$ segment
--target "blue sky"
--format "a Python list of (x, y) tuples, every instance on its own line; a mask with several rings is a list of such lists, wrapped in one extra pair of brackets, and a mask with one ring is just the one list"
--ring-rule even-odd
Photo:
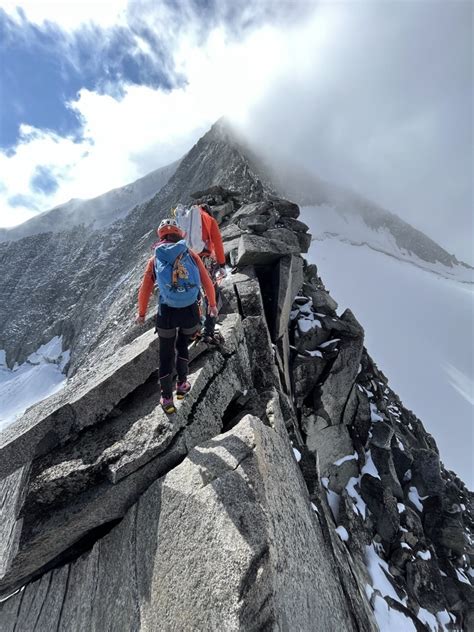
[(401, 216), (460, 257), (472, 263), (472, 29), (473, 7), (472, 2), (340, 2), (336, 3), (233, 0), (86, 0), (57, 3), (46, 0), (0, 0), (0, 225), (13, 225), (72, 198), (89, 198), (129, 182), (182, 156), (216, 119), (225, 114), (271, 155), (300, 163), (322, 177), (355, 190)]
[[(148, 56), (135, 50), (132, 30), (121, 27), (105, 30), (99, 27), (82, 27), (69, 36), (55, 24), (46, 24), (40, 28), (24, 19), (19, 21), (13, 19), (0, 8), (0, 53), (2, 60), (0, 67), (0, 81), (3, 105), (1, 110), (0, 147), (7, 150), (15, 146), (19, 139), (19, 127), (23, 123), (39, 128), (46, 128), (63, 135), (82, 136), (82, 123), (78, 115), (67, 107), (67, 103), (75, 98), (81, 88), (114, 95), (119, 98), (124, 84), (146, 85), (155, 88), (170, 89), (176, 80), (166, 70), (168, 59), (164, 48), (162, 65), (158, 65)], [(160, 46), (150, 29), (138, 26), (135, 32), (157, 50)], [(68, 50), (73, 52), (71, 59), (64, 52)]]

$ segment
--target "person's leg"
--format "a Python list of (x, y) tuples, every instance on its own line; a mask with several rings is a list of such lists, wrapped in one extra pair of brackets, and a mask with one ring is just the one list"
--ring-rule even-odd
[(177, 353), (176, 365), (177, 373), (177, 382), (180, 383), (186, 382), (188, 373), (189, 352), (188, 347), (191, 336), (188, 334), (183, 333), (183, 329), (179, 329), (176, 345)]
[(165, 330), (160, 328), (158, 331), (160, 344), (159, 351), (159, 378), (162, 398), (170, 399), (173, 395), (173, 378), (175, 354), (176, 329)]
[(190, 389), (190, 385), (187, 381), (189, 356), (189, 345), (193, 335), (200, 329), (200, 318), (199, 307), (197, 303), (183, 309), (180, 315), (180, 326), (178, 330), (177, 343), (176, 342), (177, 356), (176, 364), (177, 372), (177, 393), (178, 397), (187, 393)]

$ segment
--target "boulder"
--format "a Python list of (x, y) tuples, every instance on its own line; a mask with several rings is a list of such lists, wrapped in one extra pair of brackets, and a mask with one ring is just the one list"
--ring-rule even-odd
[(352, 441), (347, 426), (343, 425), (331, 426), (318, 430), (315, 428), (307, 434), (307, 446), (309, 450), (318, 454), (319, 468), (322, 476), (326, 476), (330, 466), (340, 459), (352, 454), (354, 451)]
[(424, 449), (412, 449), (413, 458), (412, 471), (412, 479), (413, 483), (417, 488), (420, 496), (425, 496), (438, 495), (443, 493), (445, 485), (441, 477), (441, 469), (439, 456), (435, 451)]
[(297, 219), (300, 213), (298, 205), (290, 201), (279, 198), (275, 198), (271, 197), (273, 204), (273, 208), (278, 212), (281, 217), (287, 217)]
[(273, 231), (267, 231), (264, 236), (248, 234), (243, 234), (240, 238), (238, 245), (238, 249), (233, 264), (240, 267), (246, 265), (252, 265), (256, 264), (261, 265), (271, 263), (285, 255), (292, 254), (297, 254), (301, 251), (297, 240), (293, 233), (289, 233), (293, 236), (288, 242), (282, 241), (279, 239), (270, 239), (266, 236)]
[(389, 490), (384, 488), (382, 481), (369, 474), (364, 474), (361, 479), (361, 495), (376, 520), (376, 528), (378, 533), (384, 542), (391, 543), (396, 539), (400, 524), (399, 514), (396, 500)]
[(413, 462), (413, 458), (410, 451), (406, 448), (402, 449), (397, 446), (393, 446), (391, 449), (392, 456), (395, 469), (399, 481), (403, 481), (406, 473), (411, 467)]
[(240, 238), (242, 232), (238, 226), (233, 223), (231, 223), (221, 230), (221, 234), (223, 242), (225, 242), (236, 239)]
[(370, 439), (370, 444), (384, 450), (390, 450), (391, 442), (394, 432), (394, 428), (389, 424), (383, 421), (379, 421), (373, 425), (372, 430), (372, 435)]
[(406, 505), (404, 511), (400, 514), (401, 524), (406, 529), (410, 532), (414, 534), (417, 539), (420, 539), (424, 537), (424, 533), (422, 524), (420, 519), (417, 513), (412, 509)]
[(354, 438), (359, 441), (360, 446), (365, 446), (369, 436), (369, 432), (372, 427), (370, 405), (367, 395), (356, 386), (355, 391), (356, 391), (358, 403), (355, 417), (352, 423), (353, 433)]
[(220, 205), (212, 206), (212, 212), (213, 216), (219, 224), (227, 217), (233, 213), (234, 209), (234, 204), (230, 201)]
[(445, 609), (446, 603), (442, 583), (442, 579), (436, 562), (432, 559), (426, 560), (417, 557), (412, 560), (407, 562), (406, 568), (407, 574), (407, 582), (408, 592), (417, 600), (421, 607), (428, 609), (430, 612), (435, 613)]
[(312, 284), (305, 282), (303, 286), (303, 291), (304, 295), (310, 297), (316, 310), (327, 314), (334, 315), (338, 305), (336, 301), (332, 298), (328, 292)]
[[(359, 337), (343, 339), (340, 343), (339, 352), (326, 379), (320, 388), (319, 407), (317, 411), (318, 415), (328, 420), (330, 424), (334, 425), (342, 423), (343, 412), (358, 373), (363, 349), (363, 330), (359, 325)], [(343, 316), (353, 327), (357, 321), (347, 309)]]
[[(384, 486), (391, 490), (392, 494), (400, 501), (404, 501), (404, 496), (402, 488), (397, 476), (393, 462), (391, 451), (386, 449), (381, 448), (376, 445), (371, 445), (371, 456)], [(382, 422), (377, 422), (373, 426), (375, 429)]]
[(259, 283), (256, 277), (251, 278), (239, 277), (234, 279), (234, 274), (231, 278), (237, 298), (239, 311), (242, 317), (246, 318), (250, 316), (264, 316), (265, 313)]
[(285, 228), (274, 228), (267, 230), (264, 234), (264, 236), (272, 241), (277, 242), (282, 242), (291, 248), (291, 252), (299, 252), (299, 243), (297, 235), (292, 231)]
[(359, 475), (358, 461), (356, 459), (344, 460), (340, 465), (332, 464), (328, 466), (325, 475), (329, 480), (328, 483), (328, 488), (338, 494), (340, 494), (345, 490), (346, 486), (350, 479)]
[(294, 389), (294, 395), (297, 407), (301, 407), (304, 401), (307, 397), (314, 389), (318, 383), (321, 376), (327, 364), (324, 358), (316, 356), (314, 357), (298, 355), (294, 360), (292, 366), (292, 373)]
[(256, 389), (267, 389), (274, 386), (281, 389), (281, 384), (277, 368), (275, 364), (274, 352), (264, 315), (258, 316), (247, 316), (243, 322), (243, 327), (248, 350), (252, 383)]
[(245, 204), (240, 207), (234, 214), (232, 218), (234, 222), (238, 223), (241, 219), (257, 215), (263, 214), (273, 208), (272, 202), (266, 201), (264, 202), (254, 202), (249, 204)]
[(297, 232), (296, 235), (299, 244), (300, 250), (303, 253), (307, 253), (311, 244), (312, 240), (312, 235), (309, 233)]
[(296, 233), (306, 233), (309, 229), (308, 225), (301, 221), (291, 217), (283, 216), (278, 220), (278, 225), (283, 227)]
[(238, 225), (240, 229), (252, 232), (256, 234), (264, 234), (267, 230), (275, 228), (276, 222), (275, 216), (271, 215), (252, 215), (241, 218)]

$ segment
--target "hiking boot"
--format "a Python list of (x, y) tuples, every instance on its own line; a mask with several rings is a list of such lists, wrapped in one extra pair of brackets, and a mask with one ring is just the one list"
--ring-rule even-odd
[(191, 387), (191, 384), (186, 379), (185, 381), (179, 382), (177, 383), (176, 394), (178, 400), (180, 400), (184, 398), (186, 394), (190, 391)]
[(176, 409), (174, 404), (173, 397), (161, 397), (161, 404), (163, 411), (167, 414), (172, 414), (176, 412)]
[(224, 343), (224, 339), (222, 335), (218, 332), (214, 332), (213, 334), (205, 333), (203, 335), (203, 341), (207, 344), (216, 346), (220, 346)]

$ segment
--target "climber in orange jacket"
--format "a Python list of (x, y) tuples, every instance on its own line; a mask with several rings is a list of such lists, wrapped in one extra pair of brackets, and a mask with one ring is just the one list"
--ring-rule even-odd
[[(213, 283), (217, 301), (219, 300), (219, 288), (218, 281), (226, 276), (224, 247), (219, 227), (212, 214), (211, 207), (207, 204), (202, 204), (199, 206), (200, 210), (202, 229), (202, 238), (206, 246), (199, 255), (206, 268)], [(204, 326), (203, 337), (205, 342), (210, 343), (218, 344), (222, 342), (221, 336), (215, 334), (215, 326), (217, 317), (212, 316), (207, 309)]]
[(179, 400), (192, 388), (187, 380), (189, 355), (188, 346), (191, 338), (200, 328), (200, 313), (198, 300), (201, 284), (206, 294), (209, 317), (217, 318), (216, 296), (212, 282), (200, 257), (186, 246), (182, 233), (174, 219), (166, 219), (161, 222), (157, 231), (160, 241), (156, 247), (154, 256), (149, 258), (139, 292), (137, 322), (143, 324), (153, 287), (157, 285), (159, 292), (158, 311), (156, 319), (156, 331), (160, 338), (159, 359), (159, 375), (161, 391), (161, 403), (166, 414), (175, 412), (173, 397), (173, 373), (176, 366), (177, 380), (176, 393)]

